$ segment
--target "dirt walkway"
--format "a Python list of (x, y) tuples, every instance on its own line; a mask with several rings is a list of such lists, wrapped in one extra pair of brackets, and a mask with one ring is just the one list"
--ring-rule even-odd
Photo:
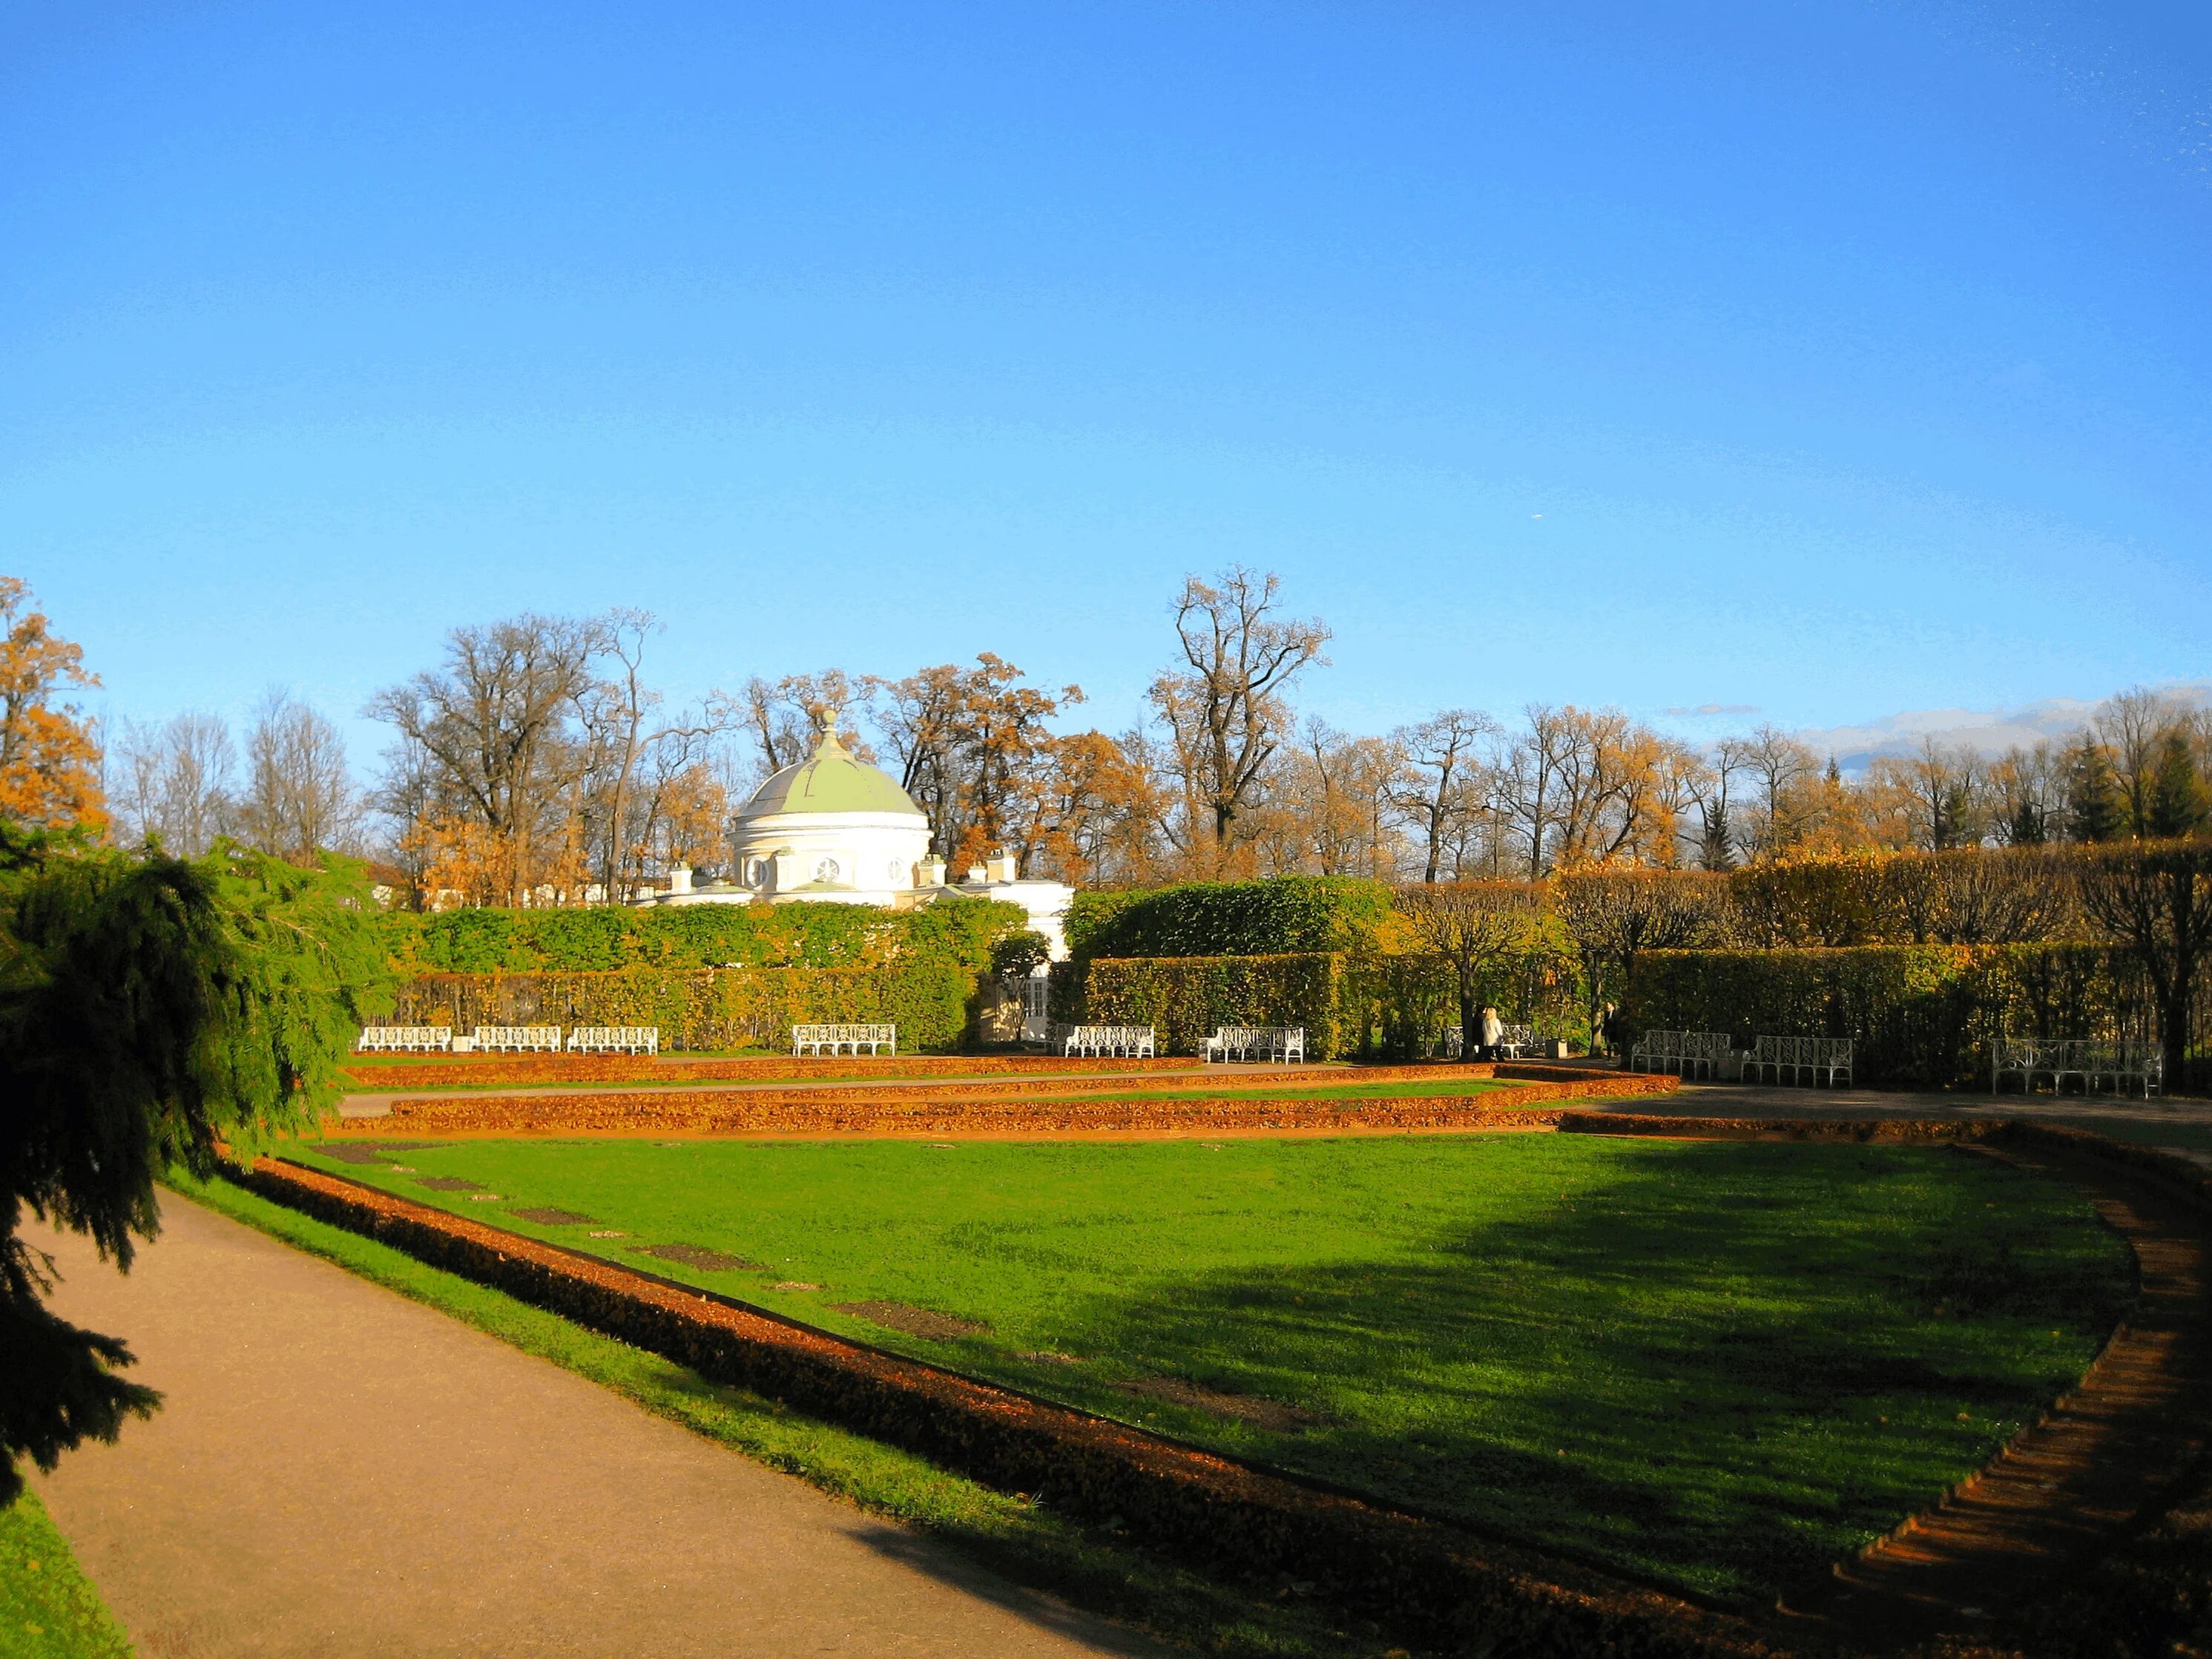
[(820, 1653), (1001, 1656), (1153, 1653), (1139, 1639), (989, 1577), (933, 1542), (861, 1513), (630, 1406), (609, 1391), (169, 1194), (164, 1234), (124, 1279), (74, 1237), (43, 1237), (66, 1275), (56, 1304), (65, 1316), (126, 1337), (140, 1360), (132, 1375), (168, 1394), (155, 1419), (127, 1425), (118, 1445), (84, 1448), (33, 1483), (145, 1659), (206, 1656), (714, 1656)]

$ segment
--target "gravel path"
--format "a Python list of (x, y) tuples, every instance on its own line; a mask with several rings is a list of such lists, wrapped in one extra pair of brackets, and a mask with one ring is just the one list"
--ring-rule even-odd
[(131, 1374), (168, 1395), (154, 1419), (127, 1425), (118, 1445), (82, 1448), (33, 1484), (145, 1659), (209, 1656), (714, 1656), (822, 1653), (950, 1656), (1137, 1654), (1158, 1651), (1133, 1636), (992, 1577), (931, 1540), (862, 1513), (641, 1411), (594, 1384), (167, 1193), (164, 1233), (125, 1278), (74, 1237), (42, 1236), (65, 1277), (56, 1302), (64, 1316), (125, 1337), (140, 1360)]

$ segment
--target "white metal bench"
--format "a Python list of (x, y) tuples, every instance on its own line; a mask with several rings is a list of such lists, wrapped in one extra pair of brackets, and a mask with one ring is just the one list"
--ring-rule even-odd
[(1089, 1057), (1152, 1057), (1156, 1054), (1155, 1030), (1153, 1026), (1075, 1024), (1058, 1027), (1054, 1039), (1065, 1056), (1079, 1055)]
[(1204, 1042), (1203, 1060), (1225, 1062), (1233, 1056), (1243, 1060), (1287, 1063), (1304, 1060), (1304, 1028), (1268, 1027), (1221, 1027)]
[(388, 1025), (363, 1028), (357, 1046), (357, 1053), (396, 1052), (449, 1052), (453, 1045), (453, 1032), (451, 1027)]
[(570, 1030), (565, 1047), (571, 1053), (601, 1053), (657, 1054), (659, 1040), (658, 1027), (616, 1026), (604, 1027), (583, 1026)]
[(1664, 1072), (1691, 1080), (1717, 1079), (1733, 1053), (1729, 1034), (1720, 1032), (1656, 1030), (1643, 1032), (1632, 1046), (1629, 1069), (1644, 1072)]
[[(1530, 1050), (1547, 1045), (1547, 1040), (1537, 1039), (1531, 1024), (1503, 1024), (1497, 1048), (1498, 1057), (1513, 1060), (1525, 1059)], [(1462, 1057), (1463, 1033), (1460, 1026), (1455, 1023), (1443, 1028), (1430, 1048), (1434, 1056), (1454, 1060)]]
[(864, 1046), (872, 1056), (886, 1049), (895, 1056), (896, 1050), (896, 1027), (895, 1024), (809, 1024), (792, 1027), (792, 1053), (795, 1056), (810, 1052), (817, 1056), (849, 1052), (857, 1055)]
[(1823, 1083), (1832, 1087), (1840, 1076), (1848, 1087), (1852, 1077), (1854, 1040), (1819, 1037), (1759, 1036), (1744, 1063), (1744, 1081), (1770, 1080), (1777, 1084)]
[(2053, 1093), (2064, 1093), (2067, 1079), (2075, 1079), (2084, 1095), (2095, 1092), (2100, 1083), (2107, 1083), (2114, 1092), (2140, 1091), (2145, 1098), (2162, 1090), (2163, 1054), (2157, 1044), (2139, 1040), (2019, 1039), (2002, 1037), (1995, 1045), (1992, 1056), (1992, 1093), (1998, 1092), (2004, 1076), (2019, 1075), (2023, 1091), (2033, 1091), (2037, 1078), (2049, 1078)]
[(562, 1028), (557, 1025), (497, 1026), (475, 1026), (471, 1038), (476, 1051), (508, 1053), (561, 1052), (562, 1045)]

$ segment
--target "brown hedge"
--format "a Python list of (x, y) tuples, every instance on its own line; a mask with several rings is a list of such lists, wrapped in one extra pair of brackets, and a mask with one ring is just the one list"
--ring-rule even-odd
[(1761, 1655), (1770, 1650), (1740, 1621), (1574, 1565), (1289, 1479), (821, 1332), (747, 1306), (471, 1221), (287, 1162), (261, 1158), (238, 1178), (257, 1193), (699, 1371), (924, 1455), (1000, 1489), (1038, 1493), (1056, 1508), (1096, 1518), (1119, 1516), (1141, 1535), (1204, 1564), (1242, 1574), (1308, 1579), (1339, 1601), (1371, 1612), (1424, 1640), (1533, 1656), (1612, 1655), (1625, 1659)]
[(1401, 1131), (1535, 1127), (1554, 1121), (1559, 1112), (1539, 1109), (1549, 1103), (1672, 1093), (1680, 1085), (1671, 1077), (1632, 1076), (1525, 1082), (1473, 1095), (1314, 1098), (1252, 1094), (1176, 1098), (1165, 1089), (1121, 1098), (1051, 1093), (1002, 1085), (992, 1095), (934, 1090), (684, 1091), (466, 1097), (396, 1101), (385, 1118), (340, 1120), (325, 1125), (326, 1133), (344, 1135), (596, 1133), (1038, 1134), (1053, 1133)]

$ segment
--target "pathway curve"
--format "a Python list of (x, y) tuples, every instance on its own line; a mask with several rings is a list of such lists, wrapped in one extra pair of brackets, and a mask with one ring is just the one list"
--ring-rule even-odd
[(1066, 1656), (1156, 1652), (1138, 1638), (994, 1578), (931, 1540), (870, 1516), (634, 1407), (610, 1391), (167, 1193), (163, 1233), (125, 1278), (73, 1236), (38, 1237), (65, 1275), (55, 1304), (64, 1317), (125, 1337), (140, 1360), (131, 1374), (168, 1395), (153, 1420), (127, 1425), (118, 1445), (83, 1447), (34, 1483), (91, 1577), (149, 1659), (210, 1656), (763, 1656), (829, 1652), (909, 1656)]
[(1810, 1625), (1875, 1643), (1944, 1632), (1972, 1636), (2030, 1591), (2111, 1541), (2117, 1533), (2160, 1503), (2178, 1474), (2205, 1449), (2212, 1384), (2206, 1225), (2203, 1212), (2147, 1180), (2094, 1159), (1978, 1148), (1974, 1151), (2069, 1181), (2087, 1193), (2106, 1223), (2128, 1242), (2136, 1259), (2140, 1290), (2134, 1305), (2082, 1382), (1959, 1491), (1822, 1581), (1785, 1597), (1778, 1609), (1785, 1624)]

